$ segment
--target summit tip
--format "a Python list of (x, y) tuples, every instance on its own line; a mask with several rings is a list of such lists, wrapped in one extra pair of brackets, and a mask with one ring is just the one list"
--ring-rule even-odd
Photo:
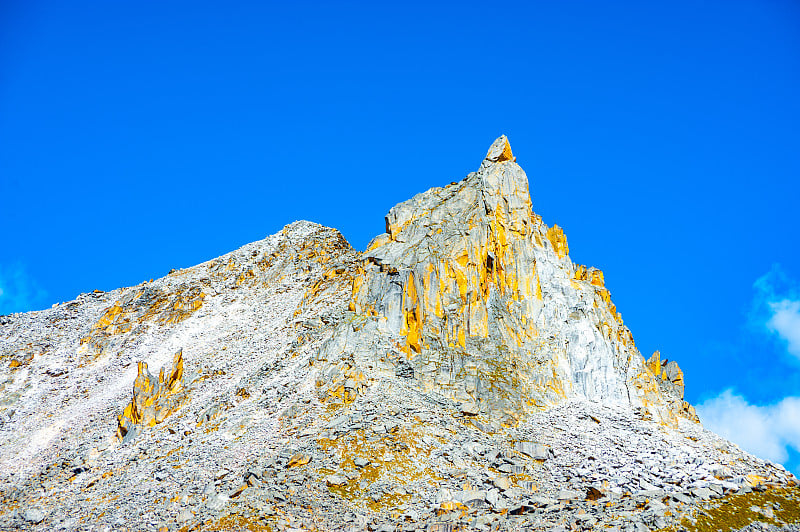
[(486, 160), (492, 162), (515, 161), (508, 139), (505, 135), (502, 135), (493, 142), (486, 156)]

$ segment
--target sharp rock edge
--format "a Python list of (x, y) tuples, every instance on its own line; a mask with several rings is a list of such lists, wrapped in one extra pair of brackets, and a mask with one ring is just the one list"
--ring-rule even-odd
[[(373, 239), (364, 253), (357, 253), (336, 230), (300, 220), (267, 238), (210, 261), (133, 287), (88, 293), (46, 311), (0, 316), (0, 529), (259, 530), (380, 530), (655, 529), (697, 518), (703, 505), (765, 487), (787, 490), (786, 506), (798, 499), (793, 477), (779, 466), (758, 459), (701, 427), (692, 407), (683, 400), (684, 376), (677, 364), (655, 353), (645, 361), (610, 297), (601, 270), (572, 263), (563, 229), (545, 225), (533, 211), (527, 178), (504, 135), (493, 143), (478, 170), (456, 183), (424, 192), (388, 211), (384, 232)], [(779, 525), (780, 511), (762, 507), (764, 522)], [(161, 368), (157, 378), (147, 368)]]

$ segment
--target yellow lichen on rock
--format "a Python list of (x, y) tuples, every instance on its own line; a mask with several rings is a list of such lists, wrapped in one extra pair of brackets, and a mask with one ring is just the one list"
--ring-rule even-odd
[(514, 159), (510, 145), (506, 136), (502, 134), (492, 145), (486, 155), (486, 160), (496, 162), (513, 161)]
[(647, 365), (653, 375), (661, 377), (662, 370), (661, 369), (661, 358), (660, 351), (656, 350), (647, 361)]
[(119, 300), (106, 309), (87, 335), (82, 337), (79, 342), (80, 348), (78, 352), (82, 355), (86, 354), (90, 363), (106, 352), (115, 336), (130, 333), (139, 325), (152, 321), (162, 326), (180, 323), (202, 307), (206, 295), (200, 287), (187, 284), (181, 284), (168, 291), (162, 288), (149, 286), (139, 287), (130, 290)]
[(302, 453), (297, 453), (291, 457), (286, 467), (289, 468), (301, 466), (308, 464), (311, 460), (311, 458), (308, 454)]
[(676, 413), (693, 421), (699, 422), (694, 407), (687, 402), (683, 401), (684, 391), (684, 376), (683, 372), (675, 361), (670, 361), (662, 359), (660, 351), (655, 351), (647, 361), (645, 365), (662, 390), (667, 391), (667, 396), (671, 396), (678, 399), (675, 403), (675, 409)]
[(566, 237), (561, 226), (555, 225), (552, 227), (547, 229), (546, 234), (547, 238), (552, 245), (555, 252), (559, 258), (563, 258), (569, 254), (569, 250)]
[(342, 361), (332, 366), (325, 372), (319, 374), (315, 383), (317, 390), (317, 395), (320, 401), (339, 406), (347, 405), (351, 403), (359, 396), (364, 394), (368, 384), (367, 379), (363, 372), (352, 364), (346, 361)]
[(604, 280), (604, 275), (602, 271), (598, 269), (592, 268), (590, 276), (590, 284), (599, 287), (605, 287)]
[(413, 353), (418, 353), (421, 351), (420, 342), (423, 328), (421, 306), (418, 300), (417, 292), (413, 273), (409, 273), (408, 279), (406, 281), (405, 290), (403, 295), (402, 306), (404, 310), (404, 323), (400, 333), (405, 335), (406, 339), (406, 345), (405, 352), (409, 358), (413, 357)]

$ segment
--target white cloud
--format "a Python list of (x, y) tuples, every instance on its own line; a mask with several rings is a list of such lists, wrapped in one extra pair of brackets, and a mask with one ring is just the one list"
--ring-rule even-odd
[(703, 424), (706, 428), (730, 440), (754, 455), (780, 463), (786, 462), (789, 457), (787, 449), (792, 448), (800, 453), (800, 397), (787, 397), (774, 404), (761, 406), (751, 404), (742, 396), (729, 389), (719, 395), (700, 404), (696, 408)]
[[(790, 456), (789, 449), (800, 452), (800, 396), (787, 396), (772, 404), (762, 405), (751, 404), (745, 397), (729, 389), (697, 406), (697, 412), (706, 428), (730, 440), (754, 455), (785, 465)], [(768, 273), (757, 279), (753, 286), (755, 290), (749, 324), (760, 334), (768, 334), (781, 342), (788, 354), (800, 359), (800, 284), (791, 279), (776, 263)], [(760, 363), (769, 364), (774, 362), (765, 357)]]
[(756, 293), (753, 303), (753, 312), (751, 318), (755, 326), (776, 336), (786, 344), (788, 353), (800, 359), (800, 288), (796, 282), (788, 277), (778, 265), (774, 265), (768, 273), (756, 280), (754, 286)]
[(786, 299), (778, 302), (771, 302), (769, 304), (772, 314), (766, 324), (768, 330), (776, 334), (787, 343), (788, 352), (800, 359), (800, 300), (792, 300)]
[(10, 266), (0, 266), (0, 315), (16, 312), (21, 312), (39, 309), (45, 301), (46, 293), (27, 273), (24, 267), (18, 263)]

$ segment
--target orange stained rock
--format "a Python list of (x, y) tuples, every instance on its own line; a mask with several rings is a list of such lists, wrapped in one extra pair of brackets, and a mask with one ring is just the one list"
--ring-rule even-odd
[[(671, 381), (675, 384), (679, 386), (683, 386), (685, 385), (684, 380), (684, 375), (681, 369), (679, 367), (675, 369), (677, 374), (676, 377)], [(664, 371), (663, 377), (666, 379), (666, 374)]]
[[(353, 282), (353, 298), (349, 308), (360, 314), (386, 314), (399, 350), (414, 360), (415, 374), (427, 389), (442, 385), (449, 393), (474, 394), (476, 385), (454, 373), (438, 346), (448, 346), (469, 356), (483, 349), (483, 339), (508, 347), (510, 351), (522, 353), (554, 349), (552, 345), (536, 345), (543, 341), (536, 317), (555, 302), (543, 299), (543, 290), (549, 290), (539, 272), (548, 271), (554, 258), (568, 258), (569, 246), (563, 229), (557, 225), (547, 228), (531, 210), (527, 178), (513, 165), (490, 165), (514, 159), (506, 138), (500, 138), (493, 144), (479, 172), (471, 175), (456, 189), (434, 189), (391, 210), (386, 218), (387, 234), (376, 237), (369, 246), (371, 251)], [(521, 378), (518, 387), (487, 373), (478, 381), (482, 391), (506, 401), (510, 389), (532, 390), (528, 396), (508, 401), (512, 409), (523, 410), (525, 402), (538, 408), (557, 403), (575, 390), (563, 370), (571, 355), (562, 351), (549, 357), (558, 361), (552, 377), (527, 363), (523, 354), (513, 362), (528, 365), (512, 370)], [(646, 374), (630, 333), (612, 301), (601, 270), (576, 264), (571, 271), (564, 271), (572, 287), (580, 292), (569, 297), (589, 297), (597, 309), (588, 316), (618, 352), (635, 351), (637, 370)], [(649, 404), (657, 409), (664, 407), (662, 398), (648, 396)], [(318, 393), (332, 392), (346, 397), (347, 392), (328, 385)], [(454, 203), (463, 213), (447, 209), (451, 197)], [(567, 260), (555, 265), (563, 271), (571, 267)], [(506, 410), (498, 410), (500, 418)]]
[(749, 484), (753, 487), (764, 484), (767, 480), (766, 478), (753, 473), (749, 473), (745, 477)]
[(629, 329), (624, 326), (620, 326), (617, 330), (617, 341), (628, 347), (634, 347), (635, 343), (631, 333)]
[(535, 295), (537, 300), (542, 301), (543, 295), (542, 297), (542, 292), (540, 279), (538, 274), (537, 273), (536, 280), (536, 293)]
[(486, 159), (495, 162), (513, 161), (514, 159), (510, 145), (506, 136), (502, 135), (490, 148), (486, 156)]
[(421, 308), (418, 299), (413, 273), (409, 273), (404, 291), (402, 304), (404, 311), (404, 320), (403, 329), (400, 333), (406, 335), (406, 352), (409, 357), (413, 356), (411, 352), (418, 353), (421, 351), (420, 342), (422, 335), (422, 324)]
[(615, 319), (617, 314), (616, 307), (611, 300), (610, 294), (609, 290), (603, 287), (599, 287), (595, 290), (607, 308)]
[(470, 284), (465, 274), (462, 270), (458, 268), (454, 268), (453, 271), (457, 286), (458, 286), (459, 293), (463, 303), (467, 303), (467, 295), (470, 290)]
[(555, 225), (546, 231), (546, 235), (552, 246), (559, 258), (564, 258), (569, 252), (567, 240), (562, 228), (557, 225)]
[[(437, 274), (436, 269), (433, 263), (426, 264), (426, 272), (423, 278), (423, 296), (426, 310), (433, 313), (436, 317), (441, 319), (444, 315), (442, 304), (443, 283), (440, 281), (436, 283)], [(440, 289), (437, 291), (437, 284)]]
[(302, 453), (297, 453), (291, 457), (286, 467), (293, 467), (305, 465), (309, 463), (311, 459), (310, 455)]
[(202, 523), (190, 526), (185, 526), (179, 529), (182, 532), (186, 532), (198, 530), (203, 532), (220, 531), (222, 530), (230, 532), (271, 532), (275, 529), (268, 523), (262, 523), (258, 518), (250, 517), (246, 517), (234, 514), (229, 514), (214, 520), (209, 519)]
[(661, 377), (662, 372), (661, 365), (662, 367), (660, 351), (656, 350), (647, 361), (647, 366), (650, 370), (653, 375)]
[(162, 368), (157, 379), (150, 374), (146, 362), (140, 361), (137, 365), (137, 376), (134, 382), (132, 399), (118, 418), (117, 438), (122, 439), (129, 430), (135, 425), (153, 426), (161, 422), (170, 414), (182, 405), (185, 400), (185, 392), (183, 382), (183, 364), (182, 351), (178, 351), (173, 358), (173, 363), (168, 373)]
[(103, 315), (93, 327), (95, 329), (104, 329), (108, 327), (114, 320), (118, 315), (122, 313), (122, 309), (119, 301), (116, 301)]
[(181, 390), (183, 386), (183, 364), (182, 349), (173, 356), (173, 365), (170, 372), (166, 378), (164, 376), (164, 368), (161, 368), (159, 375), (159, 386), (166, 389), (168, 393), (175, 393)]
[(391, 236), (386, 233), (378, 236), (373, 239), (370, 243), (366, 251), (371, 251), (380, 247), (391, 241)]

